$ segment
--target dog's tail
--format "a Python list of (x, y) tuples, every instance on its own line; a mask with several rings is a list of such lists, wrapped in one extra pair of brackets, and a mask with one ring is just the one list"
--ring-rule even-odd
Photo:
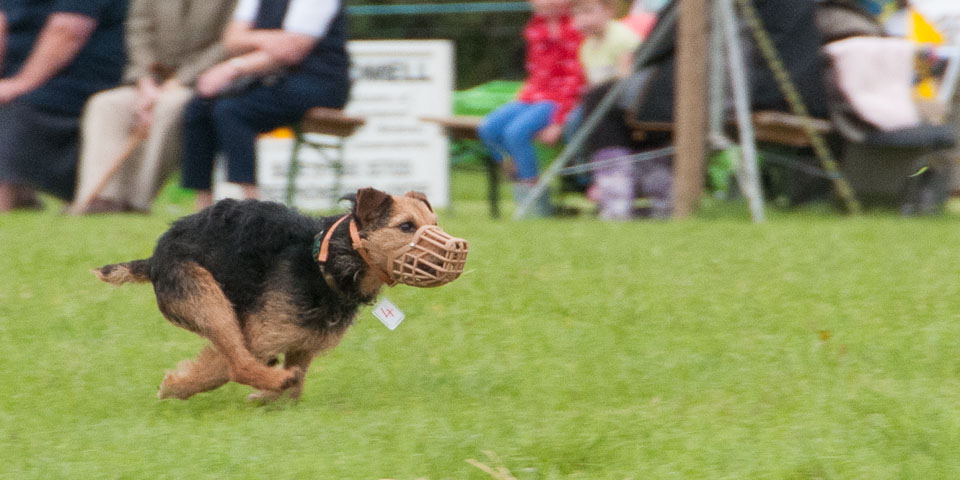
[(119, 286), (125, 283), (142, 283), (150, 281), (149, 273), (150, 269), (149, 264), (149, 258), (127, 262), (108, 265), (91, 270), (101, 281)]

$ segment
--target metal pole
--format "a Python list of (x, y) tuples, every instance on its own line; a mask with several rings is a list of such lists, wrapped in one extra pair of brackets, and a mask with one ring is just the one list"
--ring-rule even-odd
[(798, 91), (781, 59), (771, 38), (764, 28), (758, 13), (751, 0), (735, 0), (754, 37), (755, 42), (777, 81), (778, 86), (790, 106), (791, 112), (795, 115), (803, 118), (803, 126), (809, 138), (813, 149), (825, 170), (835, 177), (833, 183), (838, 195), (844, 202), (849, 212), (853, 214), (861, 214), (861, 206), (851, 186), (840, 170), (839, 165), (825, 140), (815, 129), (803, 99)]
[(523, 0), (518, 2), (477, 2), (410, 4), (388, 5), (347, 5), (347, 11), (350, 16), (389, 15), (406, 15), (480, 13), (526, 12), (530, 10), (529, 4)]
[(756, 144), (750, 110), (749, 92), (745, 73), (746, 69), (732, 0), (718, 0), (722, 28), (725, 39), (730, 78), (740, 139), (741, 162), (737, 169), (738, 184), (748, 201), (752, 219), (756, 223), (762, 223), (765, 217), (763, 195), (760, 183), (757, 163)]
[(637, 163), (655, 160), (662, 158), (671, 156), (675, 154), (675, 149), (672, 145), (660, 149), (599, 161), (591, 162), (561, 169), (557, 172), (561, 175), (573, 175), (590, 172), (609, 166), (616, 165), (622, 163)]

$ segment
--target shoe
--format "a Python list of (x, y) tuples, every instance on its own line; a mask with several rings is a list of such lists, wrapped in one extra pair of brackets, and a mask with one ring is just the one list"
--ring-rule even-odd
[(97, 197), (96, 197), (81, 211), (78, 213), (79, 215), (98, 214), (122, 213), (131, 212), (130, 208), (118, 201)]
[(39, 199), (35, 198), (28, 198), (18, 199), (14, 205), (12, 210), (27, 211), (40, 211), (44, 209), (44, 205)]
[[(549, 198), (549, 193), (546, 189), (539, 197), (535, 199), (526, 212), (526, 217), (547, 217), (553, 215), (554, 211), (553, 207), (550, 203)], [(532, 192), (534, 185), (526, 183), (514, 183), (512, 192), (515, 202), (518, 206), (526, 200)]]
[(44, 209), (44, 205), (40, 200), (33, 189), (26, 187), (7, 184), (3, 186), (3, 202), (0, 202), (4, 204), (3, 212), (14, 211), (39, 211)]

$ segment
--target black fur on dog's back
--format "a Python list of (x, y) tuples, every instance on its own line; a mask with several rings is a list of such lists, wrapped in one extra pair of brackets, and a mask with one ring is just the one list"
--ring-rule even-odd
[(333, 292), (325, 282), (312, 253), (315, 236), (336, 221), (340, 216), (313, 218), (300, 214), (295, 210), (274, 202), (224, 200), (205, 210), (178, 220), (159, 238), (153, 255), (149, 260), (149, 278), (153, 282), (159, 305), (163, 311), (165, 299), (183, 296), (183, 267), (192, 262), (209, 271), (235, 309), (242, 323), (246, 315), (262, 307), (267, 292), (280, 293), (289, 298), (300, 315), (301, 326), (323, 329), (333, 325), (347, 327), (360, 304), (374, 300), (360, 293), (359, 282), (367, 268), (362, 258), (353, 250), (346, 224), (341, 224), (331, 239), (331, 257), (326, 267), (342, 292)]

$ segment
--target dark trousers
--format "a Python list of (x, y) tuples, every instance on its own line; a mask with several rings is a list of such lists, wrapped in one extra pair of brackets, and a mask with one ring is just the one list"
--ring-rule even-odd
[(76, 184), (77, 154), (79, 131), (79, 114), (48, 111), (27, 102), (16, 100), (0, 106), (0, 181), (41, 190), (68, 202), (73, 198)]
[(184, 113), (184, 145), (181, 166), (183, 187), (208, 191), (212, 184), (212, 174), (216, 154), (222, 151), (227, 161), (227, 180), (234, 183), (256, 184), (256, 139), (259, 134), (299, 122), (305, 112), (313, 107), (342, 108), (346, 103), (349, 91), (349, 83), (346, 78), (321, 78), (304, 74), (289, 74), (270, 82), (260, 82), (239, 92), (211, 98), (196, 97), (189, 102)]

